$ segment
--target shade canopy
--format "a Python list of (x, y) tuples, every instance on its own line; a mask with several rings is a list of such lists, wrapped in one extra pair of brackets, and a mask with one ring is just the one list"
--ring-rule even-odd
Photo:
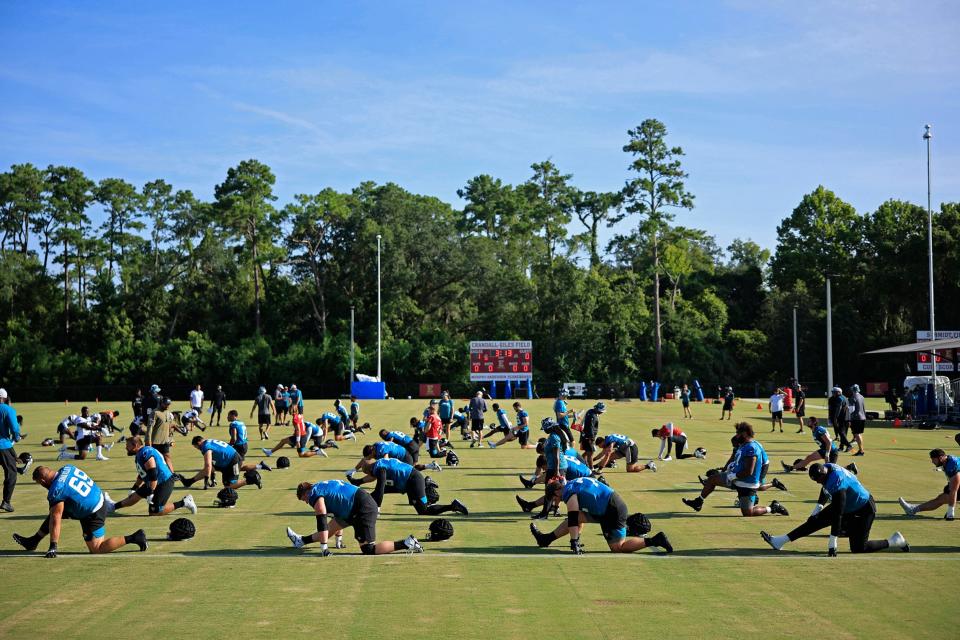
[(960, 339), (942, 339), (931, 341), (925, 341), (890, 347), (864, 352), (864, 354), (885, 354), (900, 353), (923, 352), (932, 352), (935, 350), (960, 349)]

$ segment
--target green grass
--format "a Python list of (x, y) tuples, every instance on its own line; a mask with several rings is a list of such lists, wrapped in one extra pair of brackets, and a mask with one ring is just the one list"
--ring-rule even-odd
[[(942, 521), (943, 510), (928, 517), (906, 519), (895, 502), (900, 494), (914, 501), (935, 496), (945, 479), (933, 471), (926, 454), (934, 446), (956, 452), (952, 431), (928, 432), (888, 428), (867, 429), (868, 456), (857, 458), (863, 482), (874, 494), (880, 511), (873, 537), (901, 530), (914, 550), (853, 557), (842, 540), (840, 558), (824, 558), (825, 535), (800, 541), (777, 555), (759, 539), (760, 528), (783, 534), (808, 516), (818, 489), (804, 474), (779, 474), (791, 491), (771, 493), (791, 510), (790, 517), (741, 518), (729, 492), (715, 492), (701, 513), (693, 513), (679, 501), (698, 492), (697, 474), (726, 459), (732, 423), (718, 421), (719, 405), (694, 405), (695, 420), (682, 420), (678, 402), (654, 404), (609, 402), (601, 431), (627, 433), (639, 441), (642, 455), (655, 456), (657, 447), (648, 430), (671, 418), (683, 426), (693, 447), (707, 446), (709, 459), (663, 463), (658, 474), (610, 472), (606, 475), (633, 511), (645, 511), (677, 548), (670, 558), (647, 552), (621, 557), (608, 552), (597, 527), (588, 525), (583, 537), (588, 555), (572, 557), (563, 542), (545, 551), (533, 546), (526, 516), (515, 507), (514, 494), (539, 495), (520, 488), (516, 473), (530, 473), (535, 454), (509, 445), (496, 451), (458, 448), (462, 466), (436, 474), (443, 502), (458, 497), (472, 509), (470, 517), (452, 516), (457, 532), (451, 541), (429, 545), (426, 554), (362, 557), (348, 531), (348, 549), (326, 559), (290, 548), (283, 528), (312, 531), (315, 519), (290, 490), (300, 481), (338, 478), (358, 460), (360, 444), (347, 443), (328, 459), (293, 460), (292, 469), (264, 474), (265, 489), (243, 488), (237, 509), (213, 509), (213, 491), (191, 490), (201, 506), (196, 539), (176, 544), (163, 540), (170, 518), (147, 518), (142, 503), (108, 520), (109, 535), (146, 528), (152, 545), (144, 555), (125, 549), (108, 557), (87, 556), (77, 522), (65, 522), (57, 561), (20, 551), (10, 539), (11, 532), (33, 533), (46, 510), (43, 488), (23, 480), (14, 495), (15, 514), (0, 515), (0, 553), (5, 572), (0, 598), (0, 637), (142, 638), (298, 637), (332, 634), (349, 638), (420, 638), (432, 634), (461, 638), (521, 637), (620, 638), (656, 633), (670, 638), (826, 635), (832, 638), (947, 637), (954, 613), (951, 594), (960, 586), (959, 524)], [(734, 417), (752, 421), (777, 470), (781, 459), (792, 460), (813, 450), (810, 434), (795, 435), (795, 420), (782, 433), (769, 434), (769, 422), (753, 401), (742, 400)], [(38, 446), (65, 414), (78, 411), (79, 405), (17, 405), (30, 438), (16, 449), (33, 453), (39, 463), (57, 467), (55, 450)], [(387, 495), (378, 527), (380, 540), (424, 534), (430, 518), (418, 517), (399, 496)], [(115, 497), (124, 495), (136, 472), (120, 446), (107, 462), (81, 461), (80, 466)], [(401, 427), (425, 405), (423, 401), (363, 402), (363, 418), (376, 426)], [(182, 472), (198, 468), (199, 454), (180, 438), (174, 449), (174, 464)], [(535, 424), (551, 410), (549, 400), (525, 402)], [(308, 401), (307, 416), (319, 415), (331, 401)], [(120, 407), (123, 425), (129, 420), (129, 406), (101, 405), (100, 409)], [(259, 441), (252, 440), (250, 459), (259, 460)], [(287, 435), (288, 429), (276, 427), (271, 440)]]

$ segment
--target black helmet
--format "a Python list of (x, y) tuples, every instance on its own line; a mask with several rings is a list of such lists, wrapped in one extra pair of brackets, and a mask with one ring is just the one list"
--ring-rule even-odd
[(634, 513), (626, 519), (627, 533), (630, 536), (642, 536), (650, 532), (652, 528), (652, 525), (649, 519), (642, 513)]
[(178, 518), (171, 522), (169, 531), (167, 535), (168, 540), (175, 541), (187, 540), (195, 536), (196, 530), (195, 526), (192, 521), (186, 518)]
[(276, 465), (279, 470), (280, 469), (288, 468), (291, 466), (290, 459), (285, 456), (281, 456), (277, 458)]
[(236, 490), (229, 487), (225, 487), (220, 490), (217, 495), (217, 498), (214, 502), (214, 506), (225, 508), (230, 508), (235, 506), (238, 500), (238, 494)]
[(428, 536), (424, 540), (435, 542), (450, 539), (454, 533), (454, 529), (452, 523), (446, 519), (441, 518), (435, 520), (430, 523)]
[(445, 462), (447, 464), (445, 465), (454, 467), (459, 465), (459, 459), (456, 453), (452, 451), (447, 451)]
[(440, 498), (438, 490), (435, 486), (429, 485), (425, 487), (425, 495), (427, 499), (428, 505), (432, 505), (438, 502)]

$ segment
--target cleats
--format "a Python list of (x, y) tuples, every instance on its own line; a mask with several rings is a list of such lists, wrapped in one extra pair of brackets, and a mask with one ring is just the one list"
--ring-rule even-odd
[(662, 461), (667, 462), (667, 461), (671, 461), (674, 459), (670, 456), (666, 456), (668, 457), (662, 458)]
[(900, 549), (904, 552), (910, 552), (910, 547), (907, 541), (903, 535), (898, 531), (893, 534), (889, 540), (890, 547), (895, 547)]
[(328, 455), (322, 448), (317, 450), (317, 454), (323, 457), (327, 458), (329, 456)]
[(856, 464), (852, 462), (845, 467), (846, 469), (855, 475), (858, 475), (859, 471), (859, 470)]
[(771, 502), (770, 507), (771, 513), (786, 516), (790, 515), (788, 511), (781, 503), (775, 500)]
[(338, 444), (335, 440), (329, 439), (324, 442), (324, 447), (329, 448), (339, 449), (339, 445)]
[(356, 436), (351, 432), (346, 432), (343, 437), (347, 440), (356, 440)]
[(463, 515), (469, 515), (469, 511), (465, 504), (463, 504), (459, 499), (454, 499), (451, 504), (451, 505), (455, 511)]
[(790, 473), (794, 471), (794, 469), (792, 465), (787, 465), (785, 462), (781, 461), (781, 466), (782, 464), (783, 469), (786, 473)]
[(496, 448), (496, 444), (494, 442), (488, 441), (487, 445), (488, 443), (489, 448), (494, 449)]
[(774, 543), (770, 534), (765, 531), (761, 531), (760, 534), (763, 540), (768, 544), (775, 550), (780, 550)]
[(107, 510), (107, 514), (113, 514), (116, 510), (115, 506), (116, 502), (111, 499), (109, 493), (105, 492), (103, 493), (104, 503)]
[(783, 491), (787, 491), (787, 488), (782, 481), (781, 482), (778, 478), (774, 478), (771, 483), (773, 487), (777, 488), (779, 490)]
[(11, 513), (15, 511), (14, 507), (7, 501), (3, 501), (0, 505), (0, 510), (4, 511), (5, 512)]
[(271, 467), (264, 462), (262, 462), (262, 461), (258, 463), (257, 468), (261, 470), (268, 471), (272, 471)]
[(300, 549), (304, 546), (304, 544), (301, 536), (297, 534), (289, 527), (286, 527), (286, 533), (287, 537), (295, 548)]
[(424, 551), (422, 546), (417, 539), (413, 535), (409, 535), (404, 541), (404, 545), (409, 553), (421, 553)]
[[(653, 472), (657, 472), (657, 466), (651, 459), (645, 466), (645, 468), (650, 470)], [(666, 459), (669, 460), (669, 458)]]
[(527, 489), (532, 489), (534, 485), (533, 481), (527, 478), (523, 474), (519, 474), (519, 478), (523, 486)]
[(901, 507), (904, 511), (907, 516), (913, 516), (917, 514), (916, 507), (905, 500), (904, 498), (900, 497), (898, 501)]
[(101, 453), (96, 455), (96, 460), (99, 461), (107, 461), (110, 459), (106, 456), (105, 456)]
[(670, 554), (674, 550), (666, 535), (662, 532), (659, 532), (651, 538), (647, 538), (647, 546), (653, 546), (661, 548), (665, 553)]
[(517, 495), (515, 498), (518, 504), (524, 513), (530, 513), (534, 507), (534, 503), (526, 500)]
[(143, 529), (138, 529), (131, 537), (131, 542), (135, 544), (139, 547), (139, 551), (143, 552), (147, 550), (148, 546), (147, 536)]
[(192, 514), (196, 514), (198, 512), (198, 508), (194, 499), (193, 496), (188, 494), (183, 500), (185, 508), (189, 510)]
[(553, 541), (553, 537), (549, 534), (544, 533), (539, 530), (535, 523), (530, 523), (530, 530), (536, 541), (538, 546), (542, 548), (547, 547)]
[(431, 461), (430, 463), (425, 466), (425, 469), (433, 471), (440, 472), (442, 471), (442, 467), (435, 461)]
[(701, 511), (703, 504), (702, 498), (698, 497), (694, 499), (683, 498), (682, 502), (697, 512)]
[(272, 449), (268, 448), (262, 448), (263, 453), (268, 457), (272, 457), (273, 453)]
[(38, 542), (34, 541), (29, 538), (22, 536), (18, 534), (14, 533), (12, 536), (14, 541), (28, 551), (33, 551), (36, 549)]

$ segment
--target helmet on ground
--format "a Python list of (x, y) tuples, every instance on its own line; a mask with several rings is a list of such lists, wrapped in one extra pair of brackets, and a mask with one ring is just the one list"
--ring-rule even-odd
[(440, 498), (438, 490), (435, 486), (427, 485), (425, 488), (425, 495), (427, 499), (428, 504), (432, 505), (438, 502)]
[(450, 466), (454, 467), (459, 465), (459, 458), (454, 451), (448, 451), (446, 455), (446, 459), (445, 460), (446, 466)]
[(167, 536), (168, 540), (175, 541), (180, 541), (192, 538), (196, 532), (196, 528), (193, 522), (186, 518), (177, 518), (170, 523), (170, 527)]
[(705, 458), (707, 454), (707, 450), (706, 449), (702, 447), (698, 447), (694, 452), (694, 456), (699, 459), (701, 459)]
[(237, 492), (235, 489), (228, 487), (224, 487), (217, 493), (217, 498), (214, 502), (214, 505), (222, 508), (229, 508), (235, 506), (239, 497)]
[(446, 519), (440, 518), (431, 522), (429, 526), (429, 534), (424, 540), (436, 542), (450, 539), (454, 533), (454, 528), (451, 522)]
[(276, 462), (276, 467), (279, 469), (289, 468), (291, 465), (290, 459), (285, 456), (280, 456)]
[(652, 528), (652, 525), (649, 519), (642, 513), (634, 513), (627, 518), (626, 522), (627, 532), (628, 536), (642, 536), (650, 532)]

